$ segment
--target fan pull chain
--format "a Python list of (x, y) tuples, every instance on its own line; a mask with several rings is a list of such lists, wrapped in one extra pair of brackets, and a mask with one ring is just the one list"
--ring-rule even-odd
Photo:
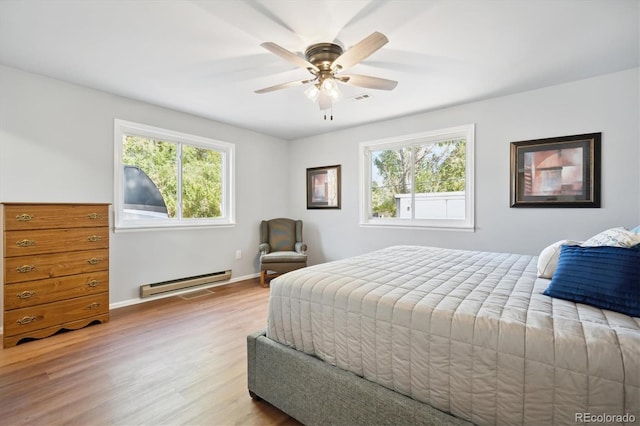
[[(333, 115), (332, 108), (331, 106), (330, 121), (333, 121)], [(324, 115), (324, 119), (325, 121), (327, 120), (327, 116), (325, 111)]]

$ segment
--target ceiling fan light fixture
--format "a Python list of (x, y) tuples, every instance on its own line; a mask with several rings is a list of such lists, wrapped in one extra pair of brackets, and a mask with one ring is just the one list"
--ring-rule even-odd
[[(342, 94), (335, 79), (328, 77), (322, 80), (322, 82), (317, 82), (307, 89), (304, 92), (308, 99), (315, 103), (315, 102), (319, 102), (322, 110), (322, 106), (326, 106), (330, 102), (334, 102), (342, 99)], [(320, 98), (322, 98), (321, 103)]]
[(335, 79), (331, 78), (323, 80), (320, 91), (324, 92), (328, 96), (334, 101), (339, 100), (342, 96), (341, 92), (339, 89)]
[(317, 86), (316, 84), (313, 85), (304, 91), (305, 95), (309, 98), (308, 99), (315, 103), (317, 101), (320, 91)]

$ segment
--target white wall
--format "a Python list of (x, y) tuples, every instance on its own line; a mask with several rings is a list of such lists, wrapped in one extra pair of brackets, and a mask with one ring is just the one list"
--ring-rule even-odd
[[(259, 220), (287, 214), (288, 142), (212, 121), (5, 67), (0, 66), (0, 202), (96, 202), (113, 203), (114, 118), (122, 119), (234, 143), (236, 147), (237, 224), (234, 228), (111, 233), (110, 268), (110, 297), (112, 303), (136, 299), (141, 284), (195, 275), (232, 268), (234, 278), (255, 274), (258, 268), (257, 253)], [(235, 260), (235, 249), (242, 249), (242, 260)]]
[[(111, 233), (111, 303), (117, 303), (137, 298), (140, 284), (232, 268), (236, 278), (257, 273), (258, 224), (261, 219), (279, 216), (297, 217), (305, 220), (304, 235), (310, 247), (310, 264), (341, 258), (393, 244), (414, 244), (536, 254), (549, 243), (563, 238), (584, 239), (610, 226), (637, 226), (640, 222), (640, 82), (640, 72), (636, 69), (506, 97), (487, 100), (291, 142), (281, 140), (201, 118), (0, 66), (0, 202), (113, 202), (113, 118), (118, 118), (235, 143), (237, 158), (237, 227), (220, 229)], [(360, 142), (476, 122), (476, 232), (360, 228), (358, 224), (358, 146)], [(602, 209), (509, 209), (509, 142), (602, 131)], [(342, 164), (342, 210), (306, 210), (305, 168)], [(234, 259), (235, 249), (243, 250), (243, 259)]]
[[(640, 128), (639, 69), (635, 69), (509, 96), (487, 100), (294, 141), (291, 145), (290, 189), (292, 194), (290, 210), (292, 217), (303, 218), (305, 239), (310, 246), (310, 263), (337, 259), (395, 244), (412, 244), (496, 251), (504, 251), (536, 255), (547, 245), (559, 239), (584, 239), (607, 228), (617, 226), (635, 226), (640, 224)], [(476, 232), (403, 229), (363, 228), (358, 225), (358, 146), (360, 142), (461, 125), (476, 123), (475, 154), (475, 180)], [(510, 142), (602, 131), (602, 209), (541, 208), (509, 208)], [(342, 164), (342, 210), (306, 210), (305, 191), (305, 172), (307, 167)]]

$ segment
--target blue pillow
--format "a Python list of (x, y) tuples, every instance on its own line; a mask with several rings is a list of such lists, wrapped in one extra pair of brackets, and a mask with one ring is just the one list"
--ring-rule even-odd
[(640, 234), (640, 225), (636, 227), (631, 230), (631, 232), (638, 233)]
[(615, 311), (636, 317), (640, 317), (640, 247), (626, 248), (608, 246), (586, 247), (564, 245), (561, 250), (557, 267), (550, 284), (543, 294), (553, 297), (591, 305), (600, 308)]

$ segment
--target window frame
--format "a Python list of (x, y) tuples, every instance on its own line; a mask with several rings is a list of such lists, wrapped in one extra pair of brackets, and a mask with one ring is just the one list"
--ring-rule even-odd
[[(360, 226), (367, 227), (416, 228), (425, 229), (454, 230), (475, 231), (474, 218), (475, 213), (474, 194), (474, 166), (475, 124), (469, 124), (460, 126), (445, 128), (389, 138), (363, 142), (359, 143), (359, 159), (360, 163), (359, 182)], [(370, 217), (372, 201), (372, 152), (388, 149), (396, 149), (420, 144), (464, 138), (466, 142), (465, 157), (465, 219), (432, 219), (380, 218)], [(412, 181), (412, 192), (414, 186)]]
[[(229, 227), (235, 225), (235, 180), (234, 176), (235, 164), (235, 145), (231, 143), (152, 126), (119, 119), (114, 119), (114, 231), (215, 227)], [(146, 219), (124, 220), (123, 216), (124, 202), (124, 164), (122, 160), (123, 146), (123, 138), (127, 135), (132, 135), (179, 144), (177, 152), (182, 153), (182, 145), (192, 146), (200, 148), (218, 151), (222, 153), (222, 207), (221, 218), (182, 218), (181, 193), (177, 194), (179, 209), (175, 218), (165, 219)], [(181, 181), (182, 170), (180, 166), (177, 181)]]

